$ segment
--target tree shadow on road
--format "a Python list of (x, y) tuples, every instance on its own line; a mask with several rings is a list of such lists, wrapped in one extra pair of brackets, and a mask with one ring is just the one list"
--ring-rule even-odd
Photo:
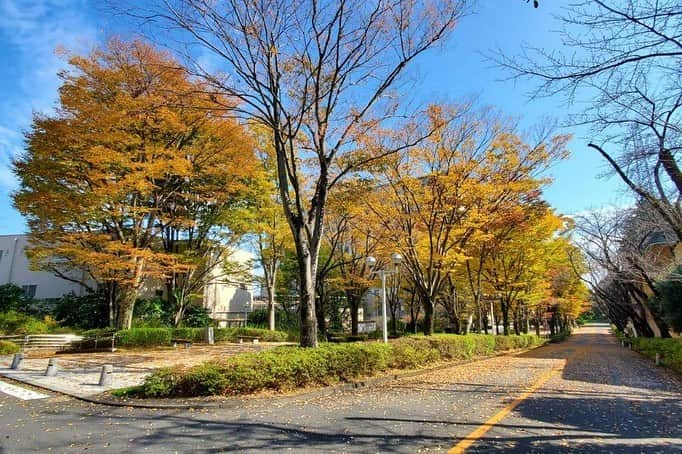
[[(344, 426), (322, 429), (308, 427), (301, 421), (260, 421), (255, 418), (239, 418), (232, 414), (226, 422), (216, 417), (189, 412), (159, 413), (152, 410), (130, 412), (122, 409), (104, 411), (94, 415), (88, 411), (69, 412), (69, 421), (88, 420), (78, 429), (92, 431), (124, 428), (126, 434), (118, 437), (111, 433), (111, 450), (122, 449), (129, 451), (210, 453), (227, 452), (276, 452), (280, 451), (311, 452), (413, 452), (420, 447), (451, 446), (453, 437), (446, 435), (439, 436), (430, 431), (417, 428), (409, 434), (394, 430), (387, 424), (376, 425), (369, 421), (348, 422), (350, 431)], [(50, 448), (58, 453), (64, 450), (79, 450), (86, 447), (81, 438), (77, 437), (60, 441), (52, 437), (41, 440), (34, 440), (30, 448), (43, 452)], [(62, 418), (67, 416), (55, 413), (53, 417)]]
[[(582, 452), (680, 452), (682, 448), (682, 427), (679, 423), (679, 416), (682, 411), (682, 402), (675, 398), (648, 400), (606, 397), (588, 399), (571, 397), (534, 395), (516, 408), (515, 413), (475, 443), (475, 448), (471, 452)], [(527, 428), (529, 421), (543, 429), (537, 430)]]
[(522, 358), (566, 360), (562, 372), (562, 378), (566, 380), (643, 389), (653, 391), (679, 392), (682, 382), (670, 373), (655, 367), (651, 361), (634, 352), (620, 346), (615, 337), (606, 333), (578, 332), (570, 337), (568, 341), (558, 344), (553, 344), (535, 349), (517, 356)]

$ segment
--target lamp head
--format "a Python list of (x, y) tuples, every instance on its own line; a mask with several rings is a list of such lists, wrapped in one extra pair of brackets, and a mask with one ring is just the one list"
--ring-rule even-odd
[(377, 261), (377, 259), (376, 258), (372, 256), (368, 256), (366, 259), (366, 265), (371, 268), (372, 268), (376, 265)]
[(403, 260), (403, 259), (402, 255), (396, 252), (394, 252), (391, 256), (392, 262), (395, 266), (399, 266)]

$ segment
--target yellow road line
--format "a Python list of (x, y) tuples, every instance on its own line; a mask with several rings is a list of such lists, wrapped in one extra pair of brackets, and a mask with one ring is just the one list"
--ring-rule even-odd
[(497, 413), (476, 429), (469, 434), (456, 445), (448, 451), (448, 454), (461, 454), (509, 414), (522, 402), (532, 394), (536, 390), (546, 383), (550, 378), (561, 370), (561, 368), (554, 368), (543, 373), (538, 379), (513, 401)]

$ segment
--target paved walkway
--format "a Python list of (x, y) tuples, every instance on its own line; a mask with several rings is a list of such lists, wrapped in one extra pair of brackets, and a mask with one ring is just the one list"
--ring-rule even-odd
[[(4, 376), (18, 381), (77, 397), (90, 397), (108, 390), (138, 385), (142, 383), (145, 377), (157, 368), (178, 365), (186, 367), (212, 359), (224, 358), (243, 353), (254, 352), (282, 345), (281, 343), (235, 344), (224, 343), (212, 346), (204, 345), (195, 345), (188, 349), (180, 347), (174, 348), (88, 353), (50, 355), (39, 357), (28, 357), (23, 362), (22, 370), (11, 370), (12, 355), (0, 356), (0, 377)], [(113, 365), (112, 383), (108, 386), (98, 386), (101, 369), (104, 364)], [(44, 376), (50, 357), (59, 360), (60, 369), (57, 375), (53, 377)]]
[(95, 365), (91, 364), (85, 367), (80, 367), (70, 364), (66, 369), (67, 363), (60, 358), (61, 369), (55, 377), (45, 377), (48, 359), (25, 359), (22, 370), (13, 370), (9, 368), (11, 357), (0, 359), (0, 376), (77, 397), (87, 397), (96, 395), (108, 390), (141, 384), (151, 371), (137, 368), (125, 367), (115, 367), (110, 386), (98, 386), (102, 365)]
[(24, 401), (0, 394), (0, 451), (4, 454), (32, 452), (167, 452), (213, 453), (218, 452), (406, 452), (472, 452), (676, 453), (682, 453), (682, 382), (632, 351), (620, 347), (604, 325), (582, 328), (565, 343), (547, 346), (526, 353), (487, 359), (369, 388), (339, 392), (329, 396), (273, 396), (247, 400), (237, 409), (161, 410), (102, 407), (56, 396), (44, 399)]

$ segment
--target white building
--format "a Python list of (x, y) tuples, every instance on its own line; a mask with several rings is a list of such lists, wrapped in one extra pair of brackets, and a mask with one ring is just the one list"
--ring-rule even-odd
[[(209, 275), (204, 286), (203, 295), (203, 304), (210, 312), (211, 318), (218, 320), (220, 326), (241, 325), (246, 319), (249, 313), (253, 308), (253, 291), (249, 283), (238, 284), (225, 277), (221, 266), (217, 265)], [(229, 255), (228, 259), (241, 265), (245, 265), (253, 262), (254, 257), (252, 253), (242, 250), (235, 250)]]
[[(31, 270), (29, 260), (24, 251), (28, 245), (28, 235), (19, 235), (0, 235), (0, 285), (11, 283), (22, 288), (27, 297), (43, 300), (48, 299), (57, 299), (67, 294), (73, 294), (80, 296), (86, 294), (86, 289), (77, 283), (63, 279), (49, 272)], [(216, 266), (209, 276), (203, 290), (202, 301), (204, 306), (210, 310), (212, 318), (220, 321), (221, 325), (242, 324), (248, 312), (252, 310), (252, 291), (247, 284), (236, 284), (223, 277), (222, 266)], [(141, 297), (152, 297), (160, 293), (164, 295), (165, 289), (162, 283), (152, 281), (146, 283), (141, 290)], [(229, 259), (243, 265), (251, 262), (253, 255), (247, 251), (237, 250), (230, 254)]]
[(32, 271), (25, 250), (28, 244), (28, 235), (0, 235), (0, 285), (13, 284), (22, 288), (27, 296), (36, 299), (56, 299), (70, 293), (81, 295), (85, 293), (85, 289), (79, 284), (60, 278), (49, 272), (39, 271)]

